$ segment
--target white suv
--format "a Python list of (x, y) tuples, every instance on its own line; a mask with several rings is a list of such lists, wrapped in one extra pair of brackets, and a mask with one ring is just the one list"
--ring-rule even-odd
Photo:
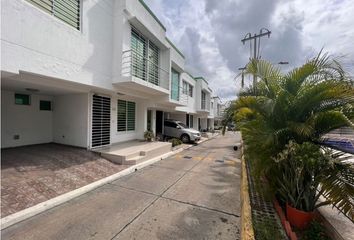
[(200, 132), (191, 128), (190, 128), (183, 123), (179, 121), (173, 120), (165, 120), (164, 123), (164, 134), (165, 136), (179, 138), (184, 143), (195, 142), (200, 140), (201, 136)]

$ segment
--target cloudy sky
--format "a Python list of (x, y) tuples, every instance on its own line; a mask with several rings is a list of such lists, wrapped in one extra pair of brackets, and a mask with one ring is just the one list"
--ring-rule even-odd
[(207, 79), (214, 90), (222, 99), (227, 100), (235, 98), (236, 93), (240, 87), (240, 80), (233, 80), (237, 73), (237, 69), (244, 66), (248, 61), (250, 54), (250, 44), (241, 44), (241, 39), (248, 33), (258, 33), (261, 28), (266, 28), (272, 31), (271, 38), (262, 37), (260, 52), (261, 57), (275, 63), (282, 61), (287, 61), (291, 64), (280, 66), (285, 71), (291, 67), (298, 66), (307, 59), (317, 54), (321, 48), (333, 55), (341, 58), (347, 68), (352, 72), (354, 68), (354, 1), (349, 0), (219, 0), (145, 0), (148, 5), (167, 28), (167, 35), (186, 56), (186, 68), (195, 76), (203, 76)]

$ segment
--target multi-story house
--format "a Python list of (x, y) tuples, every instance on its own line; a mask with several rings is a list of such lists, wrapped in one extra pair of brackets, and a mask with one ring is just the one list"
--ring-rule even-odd
[(185, 57), (166, 36), (166, 29), (142, 0), (72, 0), (68, 1), (56, 0), (3, 0), (2, 4), (1, 69), (1, 93), (2, 97), (1, 136), (2, 148), (43, 143), (54, 142), (87, 148), (93, 148), (135, 139), (142, 139), (144, 131), (151, 130), (157, 135), (163, 134), (163, 121), (167, 118), (181, 118), (190, 126), (197, 129), (205, 129), (213, 126), (212, 120), (215, 113), (210, 109), (213, 103), (212, 92), (207, 83), (202, 77), (195, 78), (184, 71)]

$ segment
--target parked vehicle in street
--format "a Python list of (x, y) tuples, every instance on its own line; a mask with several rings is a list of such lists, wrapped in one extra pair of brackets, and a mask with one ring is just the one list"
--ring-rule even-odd
[(201, 136), (200, 132), (194, 129), (190, 128), (182, 122), (174, 120), (165, 120), (164, 123), (164, 135), (168, 137), (172, 137), (179, 138), (184, 143), (195, 142), (200, 140)]

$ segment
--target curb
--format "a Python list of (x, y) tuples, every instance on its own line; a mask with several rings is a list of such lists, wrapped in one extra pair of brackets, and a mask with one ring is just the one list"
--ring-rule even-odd
[(0, 219), (1, 223), (1, 230), (10, 227), (10, 226), (25, 220), (48, 210), (89, 192), (100, 187), (116, 180), (122, 177), (130, 174), (138, 170), (148, 166), (161, 160), (176, 154), (184, 150), (185, 149), (177, 149), (179, 150), (169, 152), (165, 154), (146, 161), (132, 166), (125, 169), (119, 172), (84, 186), (51, 199), (20, 211)]
[[(251, 205), (250, 205), (248, 178), (245, 163), (246, 165), (244, 156), (243, 147), (241, 149), (241, 156), (242, 154), (241, 161), (241, 190), (240, 188), (241, 194), (241, 239), (244, 240), (255, 240), (253, 225), (252, 220)], [(241, 142), (242, 147), (243, 146), (243, 142)]]

